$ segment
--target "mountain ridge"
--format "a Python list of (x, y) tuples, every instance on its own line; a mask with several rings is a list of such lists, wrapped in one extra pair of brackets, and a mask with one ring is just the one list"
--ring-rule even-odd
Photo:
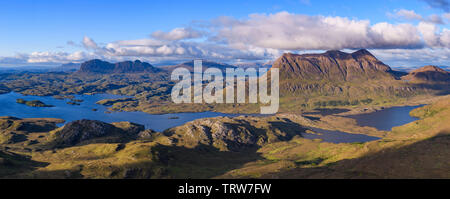
[[(221, 70), (221, 71), (225, 71), (227, 67), (228, 68), (236, 68), (238, 67), (228, 64), (215, 62), (207, 60), (203, 60), (202, 63), (203, 71), (204, 71), (208, 68), (217, 68)], [(187, 69), (191, 72), (195, 71), (194, 70), (194, 60), (186, 62), (176, 65), (160, 67), (163, 69), (168, 71), (172, 71), (176, 69), (177, 68), (182, 67)]]
[(373, 79), (382, 77), (385, 78), (393, 78), (393, 75), (389, 72), (393, 71), (390, 67), (379, 60), (367, 50), (363, 49), (350, 53), (346, 53), (341, 51), (333, 50), (318, 54), (298, 54), (286, 53), (276, 60), (273, 65), (274, 68), (279, 68), (282, 77), (287, 79), (296, 78), (310, 79), (315, 80), (328, 79), (334, 81), (349, 81), (359, 79)]
[(411, 81), (432, 82), (449, 82), (450, 80), (450, 72), (446, 71), (443, 69), (439, 67), (431, 65), (427, 65), (427, 66), (422, 67), (412, 71), (407, 75), (402, 78), (404, 80)]
[(83, 63), (81, 64), (80, 69), (76, 72), (83, 73), (131, 73), (150, 72), (152, 73), (161, 71), (157, 68), (146, 62), (141, 62), (140, 60), (132, 61), (126, 61), (122, 62), (112, 63), (98, 59), (94, 59)]

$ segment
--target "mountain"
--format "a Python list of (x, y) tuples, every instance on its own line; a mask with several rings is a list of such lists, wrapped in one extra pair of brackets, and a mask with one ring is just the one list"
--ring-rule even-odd
[[(210, 61), (203, 60), (202, 63), (203, 71), (204, 71), (208, 68), (217, 68), (223, 71), (227, 70), (225, 69), (228, 68), (238, 68), (235, 66), (223, 63), (219, 63)], [(176, 69), (177, 68), (182, 67), (187, 69), (191, 72), (195, 71), (194, 70), (194, 60), (176, 65), (170, 66), (165, 66), (160, 68), (163, 68), (165, 70), (172, 71)]]
[(401, 79), (414, 82), (449, 82), (450, 84), (450, 72), (448, 72), (436, 66), (429, 65), (412, 71)]
[[(421, 66), (395, 66), (390, 67), (393, 68), (395, 70), (410, 73), (408, 72), (412, 72), (412, 71), (423, 67)], [(450, 66), (436, 66), (446, 71), (450, 71)]]
[(236, 66), (240, 68), (245, 68), (243, 69), (252, 68), (271, 68), (273, 63), (274, 62), (270, 61), (268, 62), (264, 62), (266, 63), (260, 62), (255, 62), (243, 63), (233, 64)]
[(414, 97), (421, 93), (441, 92), (443, 86), (437, 87), (432, 87), (419, 84), (415, 84), (400, 80), (406, 73), (395, 71), (378, 59), (367, 50), (363, 49), (352, 53), (348, 53), (334, 50), (323, 53), (315, 54), (302, 54), (302, 55), (287, 53), (284, 54), (274, 62), (272, 68), (279, 68), (279, 74), (280, 101), (285, 101), (280, 106), (280, 111), (286, 111), (295, 110), (295, 107), (312, 108), (325, 108), (356, 105), (379, 104), (383, 104), (393, 102), (397, 102), (407, 97)]
[(115, 64), (104, 61), (97, 59), (95, 59), (82, 63), (79, 71), (77, 72), (84, 73), (101, 73), (105, 74), (110, 73), (130, 73), (153, 72), (158, 72), (161, 70), (157, 68), (148, 63), (137, 60), (133, 62), (132, 61), (128, 61), (115, 63)]
[(320, 54), (306, 54), (300, 55), (288, 53), (284, 54), (274, 62), (273, 67), (280, 69), (280, 79), (288, 79), (319, 80), (344, 81), (361, 80), (385, 78), (391, 79), (394, 77), (390, 72), (392, 71), (390, 67), (380, 61), (368, 51), (364, 49), (351, 53), (347, 53), (333, 50)]
[(53, 72), (57, 72), (61, 71), (66, 72), (76, 71), (80, 69), (80, 64), (76, 63), (68, 63), (66, 64), (62, 64), (62, 65), (51, 69), (50, 71)]

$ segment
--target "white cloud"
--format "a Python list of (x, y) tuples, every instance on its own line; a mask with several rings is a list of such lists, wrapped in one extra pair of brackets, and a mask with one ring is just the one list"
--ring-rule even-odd
[(400, 49), (372, 50), (371, 52), (381, 60), (386, 63), (392, 66), (413, 66), (436, 65), (450, 65), (450, 49), (446, 48), (426, 48), (422, 49)]
[(128, 40), (118, 41), (117, 43), (118, 45), (129, 46), (158, 46), (166, 44), (168, 42), (152, 39), (140, 39), (136, 40)]
[(435, 14), (431, 15), (425, 20), (431, 23), (438, 24), (444, 24), (444, 23), (443, 19), (438, 15)]
[(154, 38), (161, 40), (172, 41), (188, 39), (199, 38), (203, 36), (203, 33), (197, 30), (195, 30), (191, 28), (178, 28), (174, 29), (169, 32), (157, 31), (152, 33), (151, 36)]
[(86, 36), (85, 36), (82, 41), (83, 46), (87, 49), (97, 49), (98, 47), (97, 43), (90, 38)]
[[(421, 60), (434, 59), (429, 61), (441, 60), (431, 56), (430, 51), (422, 49), (433, 49), (438, 56), (450, 49), (450, 29), (441, 29), (438, 23), (439, 19), (435, 19), (433, 23), (429, 20), (433, 15), (426, 19), (412, 11), (405, 11), (399, 13), (412, 19), (421, 19), (417, 25), (402, 23), (395, 24), (384, 22), (373, 24), (367, 20), (350, 19), (342, 17), (311, 16), (281, 12), (269, 15), (263, 14), (255, 14), (243, 19), (237, 19), (230, 17), (220, 17), (201, 25), (203, 31), (199, 31), (192, 28), (177, 28), (168, 32), (153, 32), (149, 38), (116, 41), (105, 44), (97, 44), (93, 39), (86, 36), (77, 47), (85, 50), (73, 53), (61, 52), (37, 52), (14, 57), (0, 58), (0, 63), (20, 62), (29, 63), (59, 63), (84, 61), (94, 58), (99, 58), (111, 61), (118, 61), (134, 59), (140, 59), (144, 61), (181, 60), (200, 58), (225, 61), (238, 60), (263, 60), (274, 59), (287, 51), (295, 53), (304, 50), (354, 49), (358, 48), (381, 49), (376, 51), (385, 57), (393, 60), (387, 53), (391, 52), (415, 62), (415, 56), (420, 56)], [(404, 51), (409, 53), (402, 54), (398, 51)], [(447, 15), (438, 16), (441, 19)]]
[(435, 24), (425, 22), (421, 22), (418, 26), (418, 30), (420, 31), (423, 36), (423, 38), (428, 47), (437, 47), (450, 48), (449, 35), (449, 31), (448, 29), (444, 29), (440, 32), (439, 29)]
[(428, 46), (438, 46), (439, 44), (439, 36), (437, 33), (437, 29), (436, 25), (430, 23), (422, 22), (418, 24), (418, 29), (421, 33), (425, 42)]
[(90, 59), (96, 57), (95, 55), (91, 53), (87, 53), (82, 51), (78, 51), (78, 52), (71, 53), (59, 52), (34, 52), (30, 54), (23, 57), (26, 61), (28, 63), (59, 63), (76, 62), (85, 61), (83, 60)]
[(450, 29), (444, 29), (441, 36), (440, 40), (443, 46), (450, 47)]
[(418, 14), (413, 10), (408, 10), (402, 9), (400, 10), (395, 13), (396, 15), (396, 16), (409, 20), (422, 20), (423, 18), (422, 16)]
[(284, 50), (338, 49), (351, 48), (409, 48), (416, 47), (421, 45), (420, 36), (416, 29), (411, 25), (407, 24), (394, 25), (386, 23), (381, 23), (371, 26), (370, 21), (364, 20), (351, 20), (347, 18), (337, 17), (310, 16), (293, 14), (286, 12), (280, 12), (280, 13), (268, 15), (251, 15), (249, 19), (232, 21), (228, 20), (223, 24), (218, 34), (218, 38), (225, 38), (228, 43), (233, 47), (240, 48), (245, 48), (250, 45), (251, 46)]
[(194, 42), (183, 42), (179, 41), (169, 42), (164, 42), (158, 45), (152, 42), (146, 44), (145, 46), (144, 43), (135, 43), (135, 41), (121, 41), (107, 44), (102, 51), (103, 55), (110, 57), (138, 57), (138, 56), (150, 58), (165, 58), (172, 59), (176, 58), (181, 59), (192, 59), (196, 58), (211, 59), (262, 59), (273, 58), (280, 55), (279, 51), (270, 50), (259, 48), (255, 48), (247, 50), (242, 50), (230, 48), (229, 46), (214, 43)]
[[(415, 21), (427, 22), (437, 24), (444, 24), (442, 17), (436, 14), (429, 15), (428, 17), (423, 17), (422, 15), (418, 14), (413, 10), (400, 9), (393, 14), (388, 13), (388, 16), (394, 16), (394, 17), (406, 20)], [(442, 16), (445, 17), (445, 15)]]
[(370, 31), (372, 34), (370, 39), (371, 39), (373, 43), (371, 47), (363, 47), (366, 48), (414, 48), (422, 46), (422, 41), (419, 33), (416, 28), (412, 25), (408, 24), (401, 24), (395, 25), (383, 22), (384, 23), (379, 23), (374, 25), (370, 27)]

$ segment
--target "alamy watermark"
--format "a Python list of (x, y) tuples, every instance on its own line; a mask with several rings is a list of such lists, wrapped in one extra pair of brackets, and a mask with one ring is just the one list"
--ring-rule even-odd
[[(249, 68), (245, 69), (239, 68), (225, 68), (225, 78), (224, 78), (222, 69), (210, 67), (203, 71), (202, 60), (194, 60), (194, 70), (193, 75), (188, 69), (180, 67), (174, 70), (171, 75), (171, 81), (178, 81), (176, 85), (172, 88), (172, 101), (177, 104), (184, 103), (206, 103), (210, 104), (215, 103), (250, 103), (255, 104), (260, 103), (269, 106), (261, 106), (260, 114), (274, 114), (278, 112), (279, 106), (279, 68), (273, 68), (269, 70), (266, 68), (259, 68), (258, 71), (254, 68)], [(270, 91), (268, 88), (268, 81), (270, 81)], [(270, 70), (270, 79), (268, 78), (269, 74)], [(248, 98), (246, 97), (248, 93)]]

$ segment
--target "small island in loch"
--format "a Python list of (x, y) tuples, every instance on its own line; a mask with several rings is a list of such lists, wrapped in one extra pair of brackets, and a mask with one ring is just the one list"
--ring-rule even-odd
[(22, 99), (17, 99), (16, 102), (17, 103), (26, 105), (32, 107), (55, 107), (52, 105), (48, 105), (42, 102), (43, 101), (35, 100), (29, 101)]

